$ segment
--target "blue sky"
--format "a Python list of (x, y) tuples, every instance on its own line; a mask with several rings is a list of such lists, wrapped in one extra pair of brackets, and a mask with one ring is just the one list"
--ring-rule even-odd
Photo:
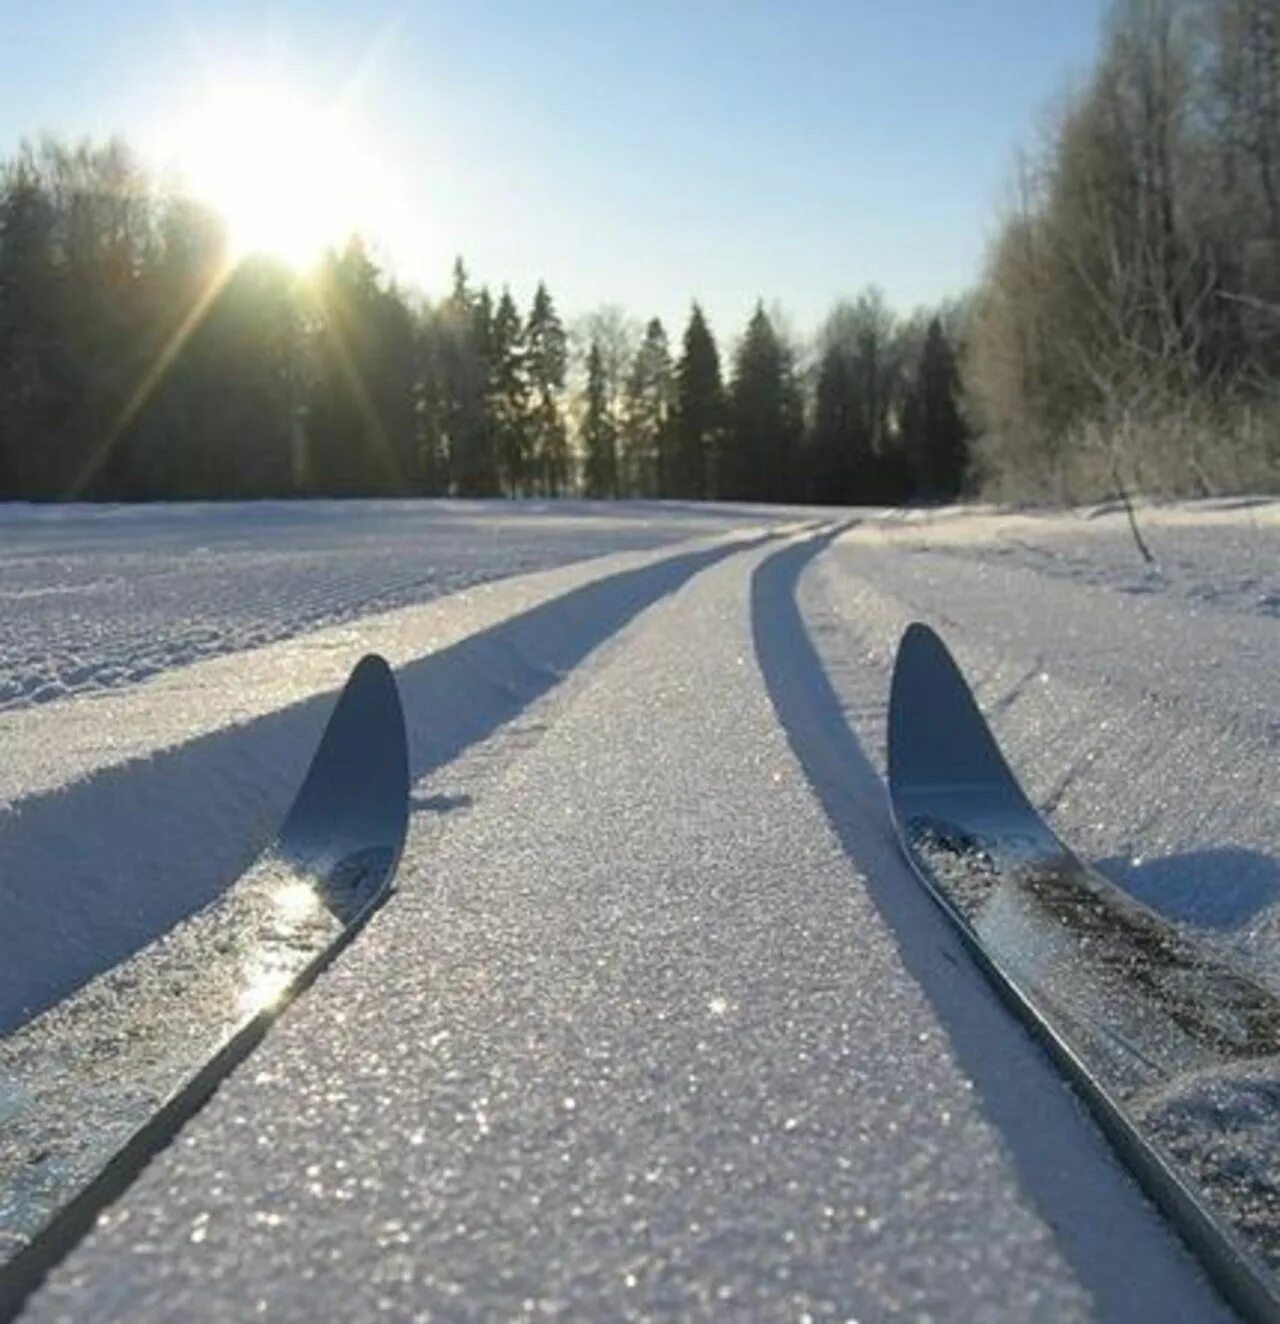
[(758, 296), (783, 307), (797, 332), (812, 331), (833, 301), (875, 281), (901, 311), (963, 290), (975, 279), (1011, 174), (1014, 149), (1031, 139), (1044, 106), (1091, 63), (1104, 0), (737, 0), (646, 0), (641, 5), (582, 0), (471, 0), (393, 5), (299, 2), (147, 3), (142, 0), (0, 0), (0, 46), (7, 69), (0, 101), (0, 155), (42, 128), (69, 135), (121, 133), (157, 160), (173, 157), (172, 128), (222, 81), (286, 84), (316, 105), (344, 97), (355, 141), (375, 159), (386, 187), (365, 223), (379, 256), (399, 277), (433, 294), (443, 289), (453, 254), (463, 253), (478, 277), (525, 297), (541, 276), (570, 317), (607, 301), (638, 316), (662, 315), (676, 331), (693, 296), (704, 302), (721, 337), (736, 335)]

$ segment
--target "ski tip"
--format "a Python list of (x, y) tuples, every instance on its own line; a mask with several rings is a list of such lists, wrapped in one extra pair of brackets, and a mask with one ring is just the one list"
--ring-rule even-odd
[(1024, 797), (1008, 767), (960, 669), (939, 634), (919, 620), (909, 625), (900, 640), (891, 683), (887, 739), (890, 794), (896, 800), (914, 790), (973, 787), (998, 788), (1022, 801)]
[(407, 832), (409, 781), (407, 737), (402, 705), (394, 674), (383, 656), (371, 653), (358, 660), (338, 697), (302, 785), (281, 829), (279, 846), (294, 858), (378, 848), (388, 851), (397, 861)]
[(345, 688), (362, 675), (377, 673), (388, 680), (394, 681), (394, 676), (391, 668), (382, 655), (377, 653), (367, 653), (358, 660), (348, 678)]
[(962, 695), (972, 701), (968, 686), (941, 637), (926, 622), (912, 621), (904, 631), (897, 647), (890, 688), (888, 749), (891, 780), (902, 780), (901, 774), (909, 772), (920, 749), (919, 736), (928, 734), (930, 728), (921, 722), (924, 712), (936, 706), (950, 708)]
[(895, 657), (894, 680), (896, 684), (905, 669), (925, 665), (924, 658), (933, 658), (932, 665), (947, 664), (959, 671), (949, 651), (939, 635), (927, 623), (917, 620), (908, 624), (900, 639)]
[(403, 760), (397, 759), (397, 767), (403, 764), (406, 794), (408, 785), (408, 764), (406, 723), (398, 685), (392, 667), (381, 654), (371, 652), (363, 655), (353, 667), (341, 692), (335, 710), (350, 702), (376, 705), (377, 719), (382, 723), (387, 734), (393, 733), (397, 738), (394, 743), (397, 753), (403, 753)]

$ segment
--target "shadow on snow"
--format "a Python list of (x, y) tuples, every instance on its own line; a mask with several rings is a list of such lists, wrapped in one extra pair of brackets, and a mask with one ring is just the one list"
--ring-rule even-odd
[(1096, 867), (1118, 887), (1174, 921), (1226, 932), (1249, 924), (1280, 901), (1280, 861), (1240, 847), (1221, 847), (1150, 859), (1137, 864), (1125, 857), (1113, 857), (1099, 862)]
[[(333, 694), (324, 694), (130, 764), (104, 770), (78, 784), (18, 803), (0, 821), (0, 878), (3, 882), (4, 923), (0, 928), (0, 1035), (11, 1031), (220, 896), (269, 841), (301, 780), (333, 705)], [(681, 554), (587, 584), (400, 668), (397, 677), (408, 726), (411, 785), (492, 733), (563, 679), (586, 655), (645, 609), (713, 562), (755, 544), (744, 542)], [(439, 796), (419, 796), (414, 807), (441, 812), (462, 806)]]
[[(891, 820), (886, 788), (850, 727), (797, 607), (796, 588), (803, 569), (840, 533), (840, 529), (778, 551), (757, 567), (752, 584), (752, 623), (755, 648), (769, 695), (792, 747), (846, 854), (864, 875), (870, 897), (896, 941), (903, 964), (925, 994), (988, 1120), (999, 1130), (1022, 1189), (1057, 1237), (1058, 1245), (1103, 1318), (1121, 1321), (1213, 1315), (1217, 1301), (1206, 1284), (1200, 1301), (1188, 1300), (1185, 1275), (1170, 1275), (1168, 1237), (1135, 1186), (1118, 1172), (1099, 1134), (1041, 1050), (1007, 1010), (964, 949), (955, 929), (929, 898), (901, 856)], [(1124, 1214), (1128, 1238), (1116, 1236), (1115, 1214)]]

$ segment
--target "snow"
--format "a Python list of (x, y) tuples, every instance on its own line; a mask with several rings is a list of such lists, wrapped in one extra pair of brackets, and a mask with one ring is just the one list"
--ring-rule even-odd
[[(1139, 512), (1161, 571), (1145, 569), (1119, 512), (1097, 518), (947, 515), (935, 520), (867, 522), (843, 534), (807, 574), (800, 588), (824, 660), (850, 703), (874, 704), (887, 682), (897, 637), (910, 618), (925, 618), (941, 632), (969, 678), (1014, 771), (1069, 845), (1145, 902), (1226, 948), (1279, 988), (1280, 800), (1273, 791), (1280, 725), (1275, 698), (1280, 620), (1280, 502), (1198, 512), (1196, 506)], [(866, 734), (883, 769), (882, 729), (872, 720)]]
[(1273, 1273), (1280, 1268), (1275, 1235), (1280, 1216), (1274, 1173), (1277, 1144), (1280, 1139), (1280, 1079), (1277, 1060), (1272, 1058), (1230, 1070), (1188, 1074), (1167, 1091), (1145, 1099), (1139, 1109), (1143, 1125), (1181, 1163), (1200, 1189), (1211, 1192), (1216, 1207), (1230, 1212), (1233, 1225)]
[[(344, 586), (315, 526), (308, 555), (291, 563), (286, 513), (223, 508), (146, 516), (112, 545), (119, 564), (161, 524), (174, 549), (168, 597), (146, 590), (147, 624), (102, 618), (112, 590), (89, 592), (81, 618), (51, 616), (52, 654), (94, 663), (97, 637), (143, 659), (162, 622), (212, 620), (219, 655), (104, 693), (25, 705), (0, 718), (12, 759), (1, 783), (0, 858), (28, 919), (6, 959), (32, 945), (52, 918), (77, 929), (85, 978), (105, 959), (95, 940), (120, 911), (113, 961), (166, 926), (154, 894), (171, 892), (175, 919), (220, 894), (237, 866), (226, 838), (260, 845), (295, 784), (333, 689), (356, 654), (377, 647), (397, 666), (411, 731), (414, 813), (397, 895), (56, 1271), (28, 1309), (31, 1320), (321, 1318), (1223, 1318), (1220, 1301), (1121, 1168), (1047, 1060), (1005, 1011), (895, 851), (880, 777), (888, 669), (901, 625), (923, 616), (951, 643), (1022, 782), (1066, 838), (1125, 885), (1266, 969), (1280, 844), (1274, 788), (1279, 526), (1275, 505), (1140, 511), (1161, 572), (1142, 568), (1120, 512), (1050, 517), (993, 512), (847, 513), (813, 536), (753, 512), (644, 507), (526, 512), (465, 507), (433, 546), (438, 584), (469, 572), (488, 519), (519, 525), (510, 537), (599, 558), (432, 599), (372, 599), (386, 566), (405, 557), (412, 518), (399, 507), (346, 506), (364, 568)], [(299, 605), (263, 606), (200, 566), (219, 529), (224, 567), (269, 566)], [(24, 571), (0, 554), (0, 583), (56, 584), (49, 565)], [(65, 530), (87, 577), (96, 531)], [(236, 519), (255, 531), (242, 563), (231, 549)], [(29, 557), (39, 513), (0, 516), (22, 528)], [(27, 666), (7, 641), (0, 667)]]
[(280, 859), (269, 855), (240, 879), (228, 895), (133, 957), (108, 971), (0, 1043), (0, 1184), (4, 1216), (0, 1232), (0, 1256), (18, 1252), (191, 1079), (204, 1061), (242, 1031), (340, 935), (342, 926), (317, 896), (308, 878)]
[(609, 552), (651, 548), (742, 521), (710, 509), (693, 516), (659, 505), (608, 506), (572, 502), (552, 509), (532, 503), (322, 501), (89, 507), (0, 507), (0, 606), (7, 618), (0, 664), (0, 710), (128, 685), (203, 658), (254, 647), (391, 607), (426, 601), (483, 582)]
[[(1115, 505), (1081, 510), (1056, 516), (969, 508), (904, 512), (899, 519), (882, 522), (877, 531), (903, 547), (919, 546), (923, 531), (931, 551), (972, 559), (983, 564), (1012, 563), (1055, 578), (1071, 579), (1128, 594), (1171, 593), (1193, 602), (1245, 613), (1280, 615), (1280, 589), (1271, 557), (1280, 533), (1280, 502), (1257, 497), (1231, 501), (1184, 503), (1162, 506), (1138, 506), (1134, 511), (1140, 534), (1156, 559), (1152, 566), (1142, 558), (1123, 512)], [(903, 530), (894, 536), (895, 523)]]
[[(520, 575), (435, 601), (363, 617), (358, 628), (332, 627), (160, 674), (141, 685), (0, 714), (0, 735), (9, 758), (0, 770), (0, 857), (7, 882), (6, 923), (0, 934), (0, 1029), (12, 1028), (214, 899), (266, 843), (293, 795), (327, 715), (331, 695), (363, 652), (377, 650), (402, 669), (402, 688), (421, 676), (422, 701), (412, 713), (423, 758), (442, 761), (549, 685), (609, 626), (609, 614), (579, 619), (575, 593), (598, 581), (668, 563), (678, 572), (684, 562), (661, 551), (620, 553), (552, 571)], [(718, 546), (723, 535), (688, 544), (687, 557)], [(547, 660), (529, 664), (520, 650), (535, 641)], [(553, 518), (549, 536), (562, 550), (572, 544)], [(616, 594), (611, 602), (632, 611), (645, 597)], [(686, 534), (701, 532), (705, 523), (696, 516), (680, 524)], [(590, 519), (578, 551), (595, 548)], [(619, 541), (633, 537), (624, 519)]]

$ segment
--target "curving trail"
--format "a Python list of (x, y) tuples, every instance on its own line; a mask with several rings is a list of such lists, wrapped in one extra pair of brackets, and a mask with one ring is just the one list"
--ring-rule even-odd
[[(1110, 792), (1079, 726), (1082, 712), (1111, 722), (1147, 673), (1115, 623), (1111, 680), (1054, 648), (1055, 604), (1034, 566), (977, 569), (1030, 577), (1024, 628), (989, 579), (983, 590), (961, 558), (887, 550), (873, 520), (658, 557), (642, 577), (547, 599), (540, 629), (508, 626), (454, 664), (400, 659), (417, 782), (399, 890), (340, 960), (63, 1263), (28, 1310), (29, 1319), (1226, 1319), (1225, 1307), (1125, 1174), (1045, 1057), (1003, 1009), (909, 873), (889, 838), (878, 747), (897, 618), (914, 612), (957, 631), (958, 652), (981, 674), (1015, 762), (1038, 740), (1035, 777), (1079, 764), (1059, 798), (1068, 835), (1072, 803)], [(1205, 730), (1261, 707), (1246, 649), (1234, 687), (1170, 668), (1144, 713), (1190, 712)], [(1102, 622), (1114, 588), (1055, 580)], [(506, 658), (506, 707), (471, 686)], [(473, 719), (443, 739), (434, 721), (474, 702)], [(1152, 596), (1176, 620), (1187, 615), (1173, 594)]]

